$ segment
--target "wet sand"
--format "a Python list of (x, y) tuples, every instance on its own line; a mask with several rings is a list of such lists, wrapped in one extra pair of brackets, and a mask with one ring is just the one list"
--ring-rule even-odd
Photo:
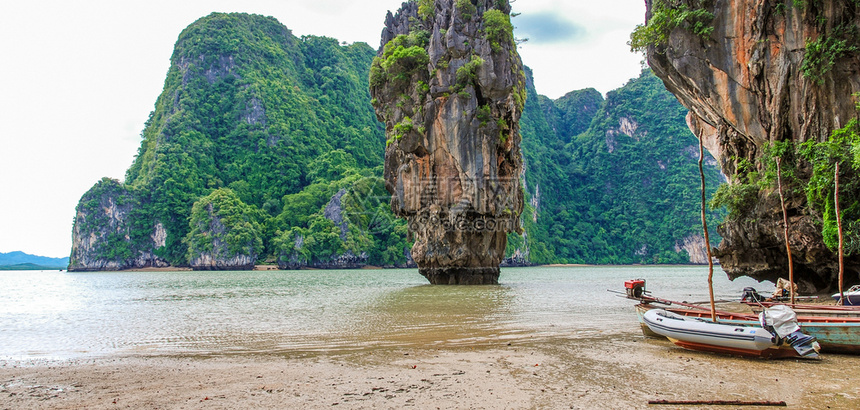
[(707, 400), (786, 401), (790, 409), (856, 409), (860, 399), (860, 356), (827, 355), (822, 361), (790, 360), (769, 361), (744, 359), (680, 350), (664, 340), (647, 339), (637, 333), (578, 335), (530, 341), (438, 349), (381, 348), (352, 352), (300, 353), (206, 357), (145, 356), (110, 357), (64, 361), (0, 361), (0, 409), (150, 408), (154, 409), (333, 408), (367, 409), (394, 408), (444, 409), (449, 408), (504, 409), (678, 408), (674, 406), (648, 405), (649, 400)]

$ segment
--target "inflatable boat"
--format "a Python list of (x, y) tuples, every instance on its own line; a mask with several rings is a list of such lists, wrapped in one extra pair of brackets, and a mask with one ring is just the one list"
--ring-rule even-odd
[[(750, 357), (774, 358), (789, 357), (799, 357), (818, 358), (817, 351), (812, 347), (815, 342), (814, 338), (799, 340), (790, 340), (782, 339), (759, 326), (750, 326), (715, 323), (696, 318), (679, 315), (662, 309), (652, 309), (644, 313), (642, 319), (651, 331), (667, 338), (675, 344), (686, 349)], [(793, 349), (792, 345), (801, 346)]]

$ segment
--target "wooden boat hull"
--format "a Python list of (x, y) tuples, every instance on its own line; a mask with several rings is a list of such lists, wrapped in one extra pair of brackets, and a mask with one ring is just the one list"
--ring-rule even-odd
[[(860, 318), (860, 306), (842, 306), (826, 305), (804, 304), (787, 304), (800, 316), (828, 317)], [(757, 314), (761, 312), (764, 308), (788, 303), (776, 302), (743, 302), (751, 308), (753, 312)]]
[[(802, 332), (816, 338), (820, 345), (822, 353), (860, 354), (860, 319), (847, 317), (811, 316), (799, 316), (797, 320)], [(719, 322), (728, 324), (743, 325), (755, 325), (759, 323), (757, 317), (753, 315), (724, 312), (718, 312), (717, 317)], [(654, 332), (644, 323), (643, 316), (647, 311), (660, 308), (644, 302), (636, 305), (637, 315), (644, 335), (650, 337), (664, 337)], [(710, 310), (687, 308), (662, 308), (673, 313), (685, 316), (710, 320), (711, 316)]]
[(803, 333), (815, 337), (818, 341), (823, 352), (854, 354), (860, 354), (860, 322), (845, 323), (835, 322), (829, 322), (821, 321), (819, 317), (812, 321), (800, 321), (800, 317), (798, 317), (798, 323)]

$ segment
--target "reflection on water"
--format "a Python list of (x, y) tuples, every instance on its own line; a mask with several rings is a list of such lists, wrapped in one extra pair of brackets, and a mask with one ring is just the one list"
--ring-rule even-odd
[[(649, 288), (658, 296), (692, 301), (707, 299), (706, 267), (573, 267), (503, 269), (500, 286), (453, 287), (428, 285), (414, 270), (208, 272), (123, 272), (115, 273), (0, 272), (0, 358), (50, 357), (55, 358), (125, 354), (236, 354), (350, 350), (397, 346), (413, 348), (496, 344), (556, 337), (573, 338), (600, 333), (608, 334), (638, 330), (631, 302), (606, 291), (610, 289), (621, 290), (624, 279), (647, 278)], [(729, 282), (720, 270), (714, 279), (718, 298), (738, 298), (744, 286), (754, 286), (765, 292), (774, 286), (749, 280)]]
[(504, 339), (516, 329), (506, 328), (510, 321), (515, 295), (509, 286), (479, 286), (457, 287), (422, 285), (387, 292), (367, 306), (365, 318), (355, 330), (359, 340), (398, 345), (419, 345), (424, 346), (472, 344)]

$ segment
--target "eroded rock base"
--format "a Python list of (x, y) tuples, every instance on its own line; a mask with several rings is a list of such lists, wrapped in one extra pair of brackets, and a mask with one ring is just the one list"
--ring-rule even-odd
[(500, 270), (497, 266), (496, 268), (425, 268), (419, 269), (419, 273), (425, 277), (432, 285), (495, 285), (499, 283)]

